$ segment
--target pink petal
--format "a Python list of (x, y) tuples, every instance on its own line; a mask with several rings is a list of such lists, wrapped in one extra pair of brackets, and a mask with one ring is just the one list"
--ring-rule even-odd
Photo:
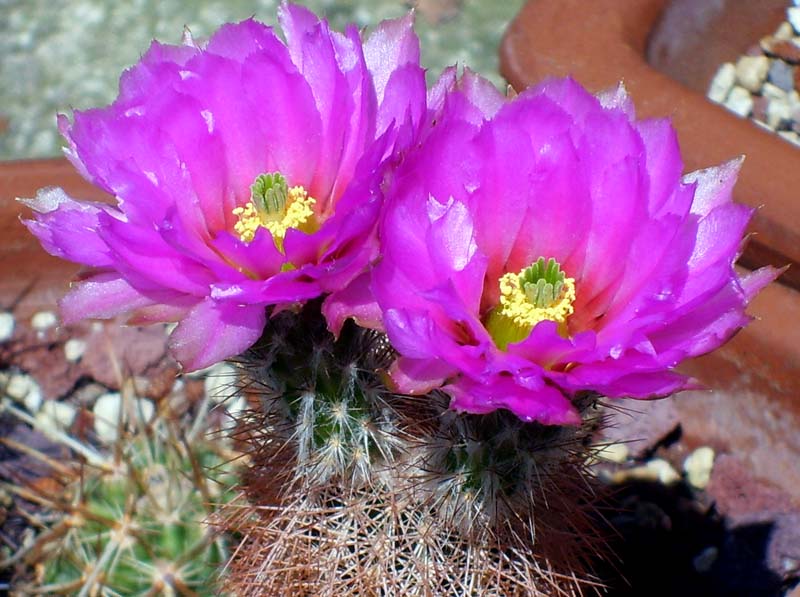
[(122, 313), (150, 305), (156, 302), (133, 287), (117, 273), (109, 272), (99, 272), (75, 284), (67, 295), (60, 300), (59, 305), (63, 321), (67, 324), (74, 323), (82, 319), (93, 318), (105, 319), (114, 317)]
[(55, 256), (75, 262), (97, 267), (109, 266), (112, 262), (107, 245), (95, 234), (98, 227), (98, 214), (103, 213), (113, 213), (113, 208), (104, 204), (89, 202), (77, 201), (71, 198), (60, 188), (51, 187), (38, 191), (35, 199), (19, 200), (36, 212), (34, 220), (22, 220), (28, 229), (39, 239), (46, 251)]
[(170, 349), (177, 361), (181, 363), (186, 371), (192, 371), (212, 365), (224, 359), (239, 354), (251, 346), (262, 334), (266, 320), (265, 308), (261, 306), (240, 305), (226, 302), (220, 302), (207, 298), (190, 311), (170, 335)]
[(450, 365), (436, 359), (416, 359), (404, 357), (400, 357), (391, 366), (389, 375), (393, 390), (400, 393), (412, 395), (423, 395), (443, 385), (446, 379), (455, 373), (455, 369)]
[(361, 327), (379, 330), (383, 330), (382, 317), (382, 312), (371, 291), (371, 277), (370, 273), (364, 273), (344, 288), (330, 294), (323, 303), (322, 311), (328, 323), (328, 327), (334, 335), (338, 336), (346, 320), (351, 318)]

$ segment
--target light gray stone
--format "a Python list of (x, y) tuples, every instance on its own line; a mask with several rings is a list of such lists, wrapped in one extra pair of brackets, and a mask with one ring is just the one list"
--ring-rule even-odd
[(0, 343), (10, 340), (13, 336), (15, 325), (15, 320), (13, 314), (5, 311), (0, 312)]
[(709, 483), (713, 466), (715, 455), (713, 448), (706, 446), (702, 446), (693, 451), (684, 461), (683, 467), (689, 484), (697, 489), (704, 490)]
[(101, 442), (108, 443), (114, 442), (118, 436), (118, 427), (120, 423), (120, 416), (122, 405), (122, 398), (120, 393), (116, 392), (112, 392), (102, 395), (97, 399), (93, 408), (94, 422), (94, 430)]
[(136, 426), (148, 423), (155, 413), (155, 405), (149, 400), (135, 397), (132, 404), (128, 404), (125, 412), (121, 412), (123, 405), (123, 398), (119, 392), (109, 392), (97, 398), (93, 408), (94, 422), (94, 430), (100, 440), (105, 443), (110, 444), (117, 440), (119, 433), (120, 420), (125, 427), (131, 423), (129, 415), (133, 415)]
[(630, 449), (625, 443), (612, 443), (602, 447), (595, 455), (598, 459), (621, 464), (627, 460), (630, 454)]
[(653, 482), (659, 482), (665, 485), (670, 485), (678, 482), (681, 478), (669, 462), (663, 459), (657, 458), (647, 462), (646, 464), (626, 469), (621, 469), (613, 472), (608, 480), (615, 485), (632, 481)]
[(758, 92), (761, 88), (766, 79), (769, 69), (769, 59), (765, 56), (761, 55), (759, 56), (743, 56), (736, 62), (736, 78), (738, 83), (746, 89), (752, 92)]
[(740, 116), (747, 117), (751, 113), (753, 106), (753, 98), (748, 90), (739, 86), (734, 86), (724, 103), (725, 107)]
[(708, 97), (713, 101), (720, 103), (724, 102), (735, 83), (736, 77), (736, 67), (731, 63), (725, 63), (720, 66), (711, 82), (708, 93)]
[(14, 373), (9, 376), (5, 389), (6, 394), (14, 400), (23, 404), (29, 412), (34, 413), (38, 412), (43, 401), (42, 391), (39, 385), (30, 375), (22, 373)]
[(768, 78), (770, 82), (785, 91), (790, 93), (794, 88), (794, 67), (787, 63), (781, 60), (772, 60), (769, 69)]
[(86, 350), (87, 346), (86, 341), (78, 338), (70, 338), (64, 345), (64, 350), (66, 361), (77, 362), (82, 357)]
[(54, 326), (58, 323), (58, 319), (55, 313), (51, 311), (42, 311), (34, 314), (31, 320), (31, 327), (38, 332), (43, 332)]
[(788, 98), (786, 91), (767, 81), (762, 87), (761, 92), (763, 96), (770, 99), (785, 100)]
[(56, 429), (68, 429), (73, 423), (77, 414), (77, 410), (75, 406), (67, 402), (61, 402), (53, 400), (48, 400), (43, 403), (41, 410), (37, 413), (36, 417), (40, 422), (49, 427)]
[(800, 34), (800, 7), (795, 6), (787, 9), (787, 18), (789, 22), (794, 29), (795, 33)]
[(787, 98), (784, 99), (775, 99), (771, 100), (766, 109), (767, 123), (772, 129), (776, 130), (780, 128), (789, 128), (792, 116), (792, 107)]
[(790, 41), (794, 36), (794, 30), (792, 26), (789, 22), (783, 22), (776, 30), (773, 36), (775, 38), (782, 41)]
[(237, 389), (238, 371), (232, 364), (222, 362), (215, 365), (208, 369), (204, 381), (204, 388), (207, 397), (216, 403), (222, 403), (238, 394)]

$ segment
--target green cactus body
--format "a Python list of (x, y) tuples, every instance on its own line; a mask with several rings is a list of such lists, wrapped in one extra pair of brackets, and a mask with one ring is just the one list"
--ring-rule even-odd
[[(212, 539), (202, 524), (209, 514), (202, 493), (194, 487), (191, 464), (187, 456), (171, 449), (150, 453), (151, 447), (146, 440), (138, 440), (128, 446), (130, 452), (119, 473), (95, 475), (84, 481), (78, 500), (77, 515), (71, 531), (45, 562), (45, 582), (53, 586), (68, 585), (91, 574), (96, 567), (102, 570), (96, 575), (101, 595), (169, 594), (172, 585), (174, 594), (185, 594), (214, 595), (210, 586), (204, 586), (226, 558), (224, 545)], [(200, 447), (197, 456), (208, 457)]]
[(123, 431), (105, 455), (99, 452), (93, 463), (74, 462), (68, 467), (72, 472), (63, 478), (63, 496), (45, 496), (19, 487), (17, 492), (45, 507), (48, 522), (26, 558), (28, 565), (40, 570), (39, 579), (23, 582), (18, 594), (68, 595), (113, 597), (122, 596), (203, 596), (220, 595), (217, 578), (228, 557), (227, 539), (211, 524), (219, 506), (230, 498), (237, 479), (232, 461), (233, 455), (223, 438), (196, 437), (189, 440), (183, 431), (191, 421), (158, 417), (146, 424), (140, 421), (131, 429)]
[(585, 430), (525, 423), (506, 411), (480, 416), (451, 412), (444, 393), (415, 397), (392, 394), (382, 377), (393, 356), (383, 335), (346, 324), (337, 341), (328, 333), (316, 303), (297, 313), (284, 312), (272, 318), (261, 342), (240, 362), (245, 385), (261, 405), (240, 420), (252, 449), (252, 468), (246, 488), (253, 507), (248, 517), (238, 512), (232, 525), (245, 537), (233, 565), (232, 580), (239, 595), (373, 595), (377, 596), (578, 594), (594, 582), (590, 574), (573, 574), (597, 547), (590, 532), (590, 516), (581, 504), (589, 486), (583, 474)]

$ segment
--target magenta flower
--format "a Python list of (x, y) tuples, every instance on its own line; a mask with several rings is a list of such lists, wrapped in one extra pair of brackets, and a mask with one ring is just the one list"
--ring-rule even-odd
[(180, 321), (170, 340), (175, 356), (188, 369), (197, 369), (247, 349), (263, 332), (266, 306), (298, 303), (343, 287), (375, 257), (374, 228), (381, 203), (380, 187), (386, 167), (414, 137), (425, 110), (425, 82), (411, 16), (382, 23), (364, 44), (354, 26), (341, 35), (304, 8), (283, 4), (278, 12), (286, 44), (268, 27), (253, 20), (222, 26), (203, 47), (189, 39), (182, 47), (154, 43), (138, 64), (121, 77), (119, 98), (107, 108), (75, 113), (72, 125), (61, 115), (58, 125), (70, 144), (66, 154), (84, 176), (118, 200), (115, 206), (73, 200), (59, 189), (43, 191), (28, 203), (36, 213), (26, 224), (50, 253), (89, 266), (88, 272), (60, 304), (65, 322), (130, 312), (134, 323)]
[(451, 408), (476, 413), (508, 408), (524, 420), (560, 425), (581, 422), (572, 398), (584, 391), (611, 397), (655, 398), (694, 386), (694, 382), (673, 370), (680, 361), (715, 349), (749, 321), (744, 308), (753, 295), (777, 275), (771, 267), (738, 277), (733, 266), (751, 210), (730, 200), (740, 161), (683, 176), (676, 135), (667, 120), (635, 121), (632, 105), (623, 89), (595, 98), (571, 80), (550, 80), (508, 102), (469, 72), (457, 83), (449, 71), (442, 86), (451, 88), (424, 144), (398, 168), (380, 228), (383, 256), (373, 275), (372, 290), (383, 313), (383, 325), (399, 355), (390, 373), (398, 391), (420, 394), (440, 387), (452, 396)]

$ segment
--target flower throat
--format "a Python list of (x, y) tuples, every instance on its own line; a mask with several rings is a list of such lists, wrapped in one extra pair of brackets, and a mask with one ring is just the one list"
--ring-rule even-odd
[(525, 339), (536, 325), (542, 321), (549, 320), (558, 322), (561, 335), (567, 335), (566, 320), (574, 311), (573, 304), (576, 297), (574, 279), (565, 277), (556, 259), (542, 257), (517, 274), (507, 272), (499, 279), (500, 291), (500, 304), (490, 312), (486, 321), (486, 327), (498, 347), (505, 350), (509, 344)]
[(272, 235), (279, 249), (283, 251), (283, 240), (288, 229), (295, 228), (311, 233), (316, 227), (313, 209), (316, 200), (309, 196), (303, 186), (289, 187), (284, 176), (279, 173), (260, 174), (251, 186), (251, 200), (243, 207), (237, 207), (232, 212), (239, 219), (234, 225), (234, 230), (243, 242), (252, 242), (259, 227), (266, 228)]

